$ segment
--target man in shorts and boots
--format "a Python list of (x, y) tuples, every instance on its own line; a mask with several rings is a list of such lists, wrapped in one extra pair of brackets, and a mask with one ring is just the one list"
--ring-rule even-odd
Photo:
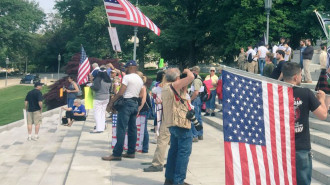
[(32, 124), (36, 125), (35, 126), (35, 135), (34, 140), (38, 140), (39, 138), (38, 134), (40, 126), (40, 125), (42, 122), (42, 100), (43, 100), (41, 91), (42, 87), (43, 84), (38, 82), (33, 86), (35, 87), (33, 90), (29, 91), (25, 99), (25, 110), (27, 110), (27, 119), (28, 137), (28, 141), (31, 141), (32, 139), (32, 135), (31, 137), (32, 131)]
[(282, 70), (284, 82), (286, 82), (295, 85), (293, 88), (294, 103), (295, 115), (295, 138), (296, 160), (296, 177), (298, 185), (311, 185), (312, 166), (311, 145), (310, 139), (309, 120), (309, 113), (310, 111), (319, 119), (323, 120), (327, 118), (327, 108), (325, 102), (325, 93), (319, 89), (318, 94), (317, 92), (316, 97), (311, 90), (307, 88), (297, 87), (300, 86), (302, 77), (301, 72), (301, 68), (299, 64), (293, 62), (289, 62), (284, 64)]

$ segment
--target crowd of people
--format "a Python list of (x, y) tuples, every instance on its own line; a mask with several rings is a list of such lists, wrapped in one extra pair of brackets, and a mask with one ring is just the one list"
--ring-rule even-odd
[[(139, 115), (154, 119), (154, 131), (157, 137), (157, 146), (153, 157), (151, 166), (143, 169), (144, 172), (158, 172), (164, 170), (167, 146), (170, 144), (166, 162), (165, 185), (178, 184), (189, 184), (185, 181), (189, 159), (192, 149), (192, 143), (203, 140), (203, 132), (202, 109), (206, 110), (204, 116), (215, 116), (216, 98), (221, 106), (222, 100), (222, 87), (221, 68), (210, 67), (208, 75), (202, 80), (199, 65), (185, 70), (181, 73), (177, 67), (159, 71), (156, 79), (151, 85), (147, 86), (147, 77), (138, 70), (136, 62), (131, 60), (124, 65), (125, 71), (117, 69), (111, 64), (104, 66), (92, 65), (93, 71), (90, 76), (91, 81), (89, 85), (94, 93), (94, 111), (95, 127), (91, 133), (102, 133), (106, 128), (106, 112), (117, 115), (116, 137), (117, 141), (111, 155), (102, 157), (106, 161), (120, 161), (124, 158), (135, 158), (137, 138), (137, 129), (136, 120)], [(302, 62), (298, 63), (289, 62), (291, 51), (286, 42), (281, 40), (281, 45), (273, 52), (268, 51), (267, 46), (260, 46), (255, 52), (250, 45), (247, 52), (242, 48), (238, 60), (239, 68), (244, 70), (287, 82), (299, 86), (302, 80), (302, 67), (307, 68), (311, 61), (310, 41), (307, 39), (307, 47), (302, 49)], [(293, 91), (295, 100), (300, 102), (295, 105), (295, 111), (301, 113), (295, 117), (296, 135), (296, 160), (298, 184), (309, 184), (311, 177), (310, 141), (308, 115), (311, 110), (319, 119), (325, 119), (327, 115), (327, 107), (325, 103), (325, 93), (321, 90), (316, 96), (307, 88), (294, 87)], [(85, 121), (87, 115), (85, 107), (77, 97), (80, 87), (74, 81), (71, 75), (68, 79), (70, 86), (66, 88), (68, 107), (63, 107), (66, 113), (62, 120), (65, 125), (70, 126), (76, 121)], [(41, 121), (42, 98), (40, 90), (43, 85), (38, 83), (33, 91), (29, 92), (26, 98), (25, 105), (28, 112), (28, 122), (29, 140), (31, 140), (32, 123), (36, 124), (36, 139)], [(149, 153), (149, 137), (146, 118), (144, 124), (144, 135), (142, 153)], [(322, 74), (327, 75), (326, 66), (322, 59)], [(125, 136), (127, 132), (127, 152), (124, 151)], [(311, 80), (305, 74), (307, 80)], [(277, 54), (275, 59), (273, 53)], [(307, 74), (309, 70), (304, 70)]]

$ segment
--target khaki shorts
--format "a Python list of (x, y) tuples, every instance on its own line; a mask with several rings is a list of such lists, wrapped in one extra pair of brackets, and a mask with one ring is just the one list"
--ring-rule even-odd
[(27, 112), (27, 124), (29, 125), (36, 124), (34, 125), (39, 125), (43, 122), (42, 121), (41, 111), (37, 111), (33, 112)]

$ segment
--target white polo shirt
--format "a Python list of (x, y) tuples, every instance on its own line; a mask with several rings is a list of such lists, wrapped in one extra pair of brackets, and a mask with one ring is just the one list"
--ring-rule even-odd
[(123, 84), (127, 87), (126, 90), (123, 95), (124, 98), (128, 98), (139, 97), (140, 91), (143, 86), (143, 82), (141, 78), (135, 73), (131, 73), (133, 74), (128, 74), (123, 77), (123, 79), (122, 84)]
[(257, 54), (256, 53), (253, 49), (249, 49), (246, 54), (247, 58), (251, 52), (252, 54), (252, 58), (255, 58), (253, 57)]

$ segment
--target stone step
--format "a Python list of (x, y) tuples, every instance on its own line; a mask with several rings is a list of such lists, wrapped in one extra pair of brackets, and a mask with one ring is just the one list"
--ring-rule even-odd
[[(38, 157), (43, 151), (49, 147), (54, 145), (54, 141), (58, 140), (57, 139), (58, 133), (51, 133), (46, 137), (42, 137), (37, 141), (33, 142), (29, 142), (29, 144), (32, 144), (32, 147), (27, 150), (23, 151), (21, 158), (18, 161), (14, 162), (12, 168), (8, 170), (7, 174), (3, 175), (5, 177), (0, 179), (0, 184), (17, 184), (17, 183), (20, 179), (20, 177), (28, 175), (31, 180), (37, 174), (28, 174), (27, 171), (31, 166), (38, 158)], [(37, 168), (37, 170), (42, 170), (39, 168)], [(27, 184), (25, 181), (23, 184)]]
[(326, 164), (330, 166), (330, 155), (329, 157), (330, 152), (330, 148), (325, 147), (317, 144), (316, 143), (312, 143), (311, 146), (312, 148), (313, 158), (318, 161), (322, 163)]
[[(310, 116), (309, 120), (310, 124), (311, 129), (312, 128), (320, 131), (323, 132), (330, 134), (330, 124), (328, 120), (324, 121), (313, 118), (315, 117), (313, 113), (312, 115), (314, 116)], [(327, 119), (330, 119), (329, 115)]]
[[(330, 115), (329, 113), (325, 121), (324, 119), (324, 122), (328, 124), (325, 124), (330, 126), (330, 122), (329, 124), (330, 120)], [(317, 117), (312, 113), (310, 113), (310, 121), (311, 119), (312, 118), (317, 119)]]
[(324, 185), (324, 184), (318, 181), (313, 178), (312, 177), (311, 185)]
[(76, 149), (79, 139), (81, 135), (82, 129), (85, 122), (74, 122), (72, 126), (70, 127), (61, 144), (44, 174), (39, 184), (46, 185), (62, 185), (65, 183), (67, 176), (68, 172), (69, 172), (73, 157), (75, 154)]
[(310, 129), (310, 135), (311, 141), (317, 144), (321, 145), (325, 147), (330, 148), (330, 134), (328, 133), (323, 132), (318, 130), (312, 129)]
[(313, 166), (312, 173), (312, 177), (322, 183), (325, 184), (329, 185), (330, 183), (330, 166), (327, 165), (320, 162), (316, 160), (313, 160)]
[(78, 144), (71, 166), (68, 176), (65, 183), (67, 185), (75, 185), (84, 182), (84, 184), (89, 184), (106, 185), (111, 184), (111, 168), (108, 162), (100, 160), (102, 156), (110, 155), (110, 143), (112, 139), (111, 136), (111, 125), (109, 124), (107, 128), (103, 133), (97, 134), (91, 134), (90, 131), (94, 125), (92, 124), (94, 121), (93, 116), (89, 115), (89, 117), (86, 122), (83, 128), (81, 136), (79, 140)]
[(33, 161), (29, 166), (25, 173), (24, 173), (18, 181), (17, 185), (32, 185), (39, 184), (40, 181), (48, 167), (54, 156), (56, 152), (60, 146), (68, 130), (66, 129), (62, 129), (57, 132), (51, 140), (46, 146), (44, 146), (43, 150), (39, 152), (35, 159)]

